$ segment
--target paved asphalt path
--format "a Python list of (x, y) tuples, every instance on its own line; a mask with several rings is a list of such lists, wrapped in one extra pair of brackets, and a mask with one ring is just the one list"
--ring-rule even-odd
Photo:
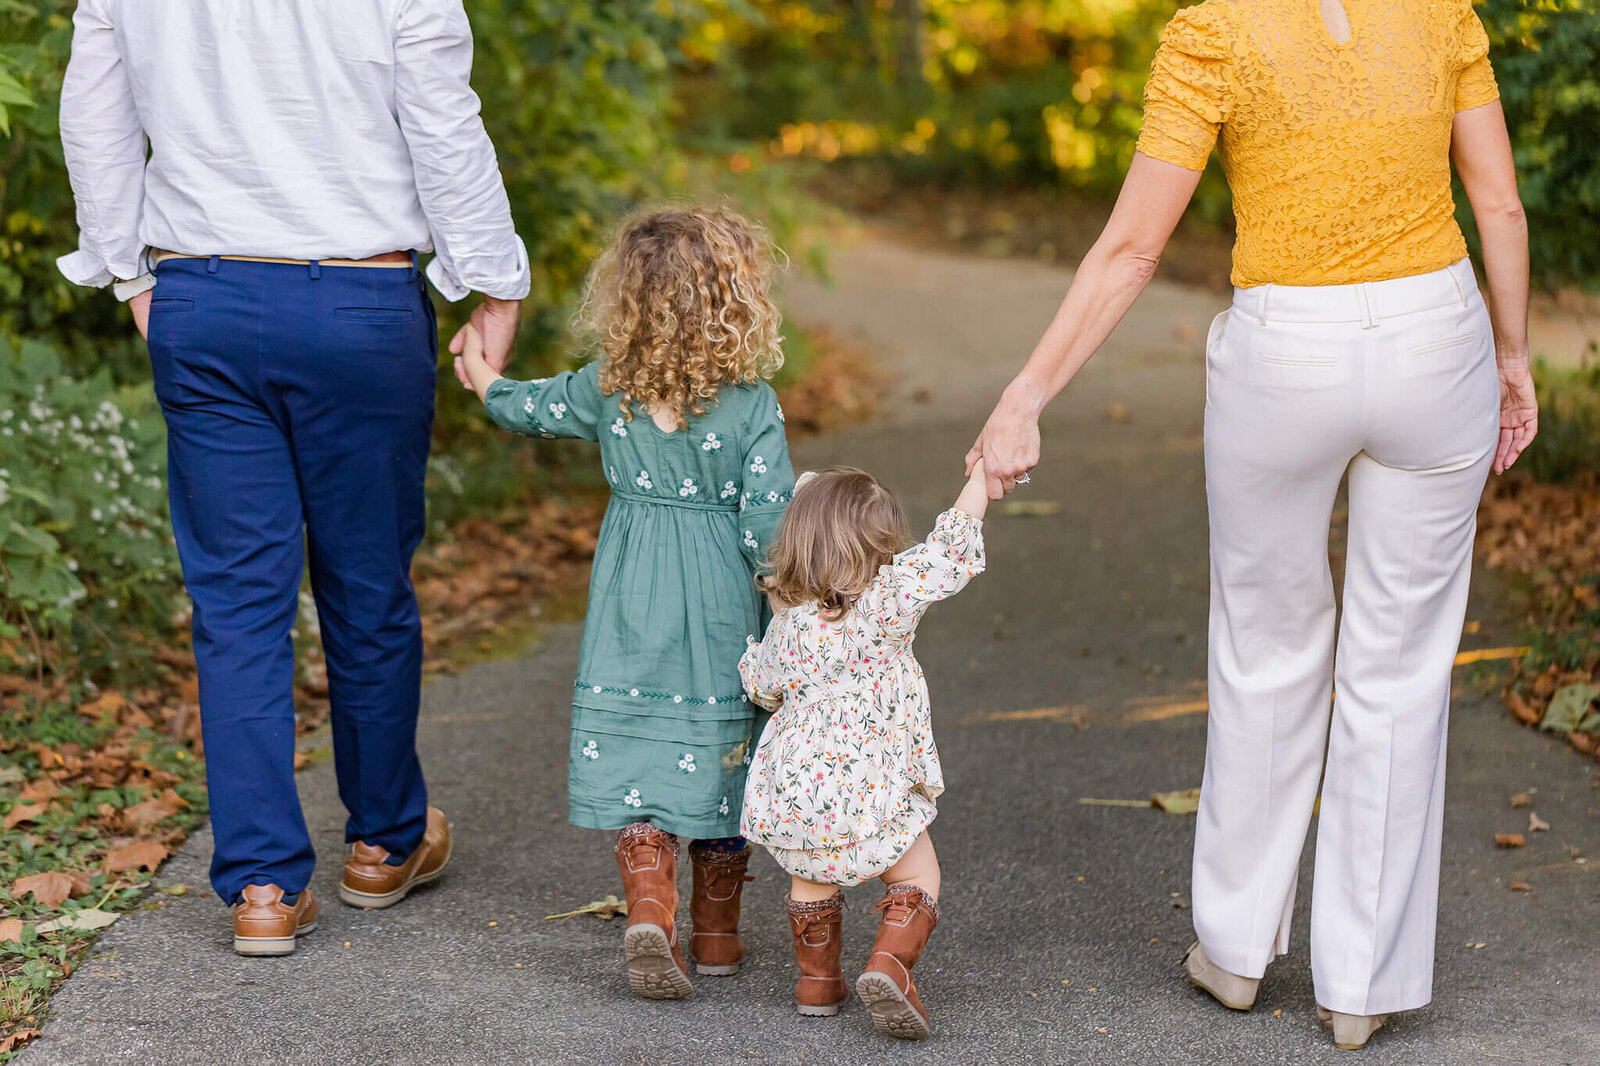
[[(1188, 898), (1193, 816), (1079, 803), (1080, 798), (1138, 799), (1200, 783), (1206, 716), (1183, 708), (1203, 693), (1207, 568), (1200, 434), (1203, 381), (1199, 346), (1218, 296), (1157, 285), (1047, 421), (1044, 461), (1022, 499), (1060, 503), (1056, 517), (994, 516), (988, 525), (990, 572), (928, 618), (917, 643), (932, 689), (948, 787), (933, 834), (944, 865), (943, 921), (917, 974), (936, 1035), (920, 1047), (878, 1039), (858, 1002), (834, 1019), (799, 1019), (791, 1009), (792, 956), (781, 901), (786, 878), (762, 855), (745, 899), (750, 961), (735, 979), (699, 978), (691, 1000), (657, 1005), (629, 997), (620, 959), (621, 921), (542, 919), (620, 889), (606, 837), (565, 825), (566, 725), (578, 627), (553, 625), (523, 658), (484, 665), (427, 687), (419, 738), (433, 798), (453, 819), (457, 843), (451, 875), (393, 910), (361, 913), (336, 903), (343, 817), (327, 761), (300, 776), (321, 863), (313, 885), (323, 901), (322, 927), (289, 959), (244, 960), (231, 953), (226, 913), (203, 889), (211, 838), (198, 832), (160, 878), (197, 889), (121, 920), (57, 997), (45, 1036), (21, 1056), (23, 1066), (133, 1062), (212, 1065), (281, 1063), (1196, 1063), (1570, 1064), (1598, 1062), (1595, 914), (1600, 906), (1600, 800), (1592, 763), (1510, 721), (1481, 678), (1462, 667), (1453, 723), (1435, 1003), (1379, 1032), (1360, 1059), (1336, 1053), (1315, 1020), (1306, 946), (1311, 854), (1308, 843), (1291, 953), (1271, 967), (1254, 1012), (1231, 1014), (1184, 984), (1179, 959), (1192, 938)], [(787, 302), (797, 318), (863, 341), (898, 376), (885, 419), (796, 447), (797, 466), (849, 461), (883, 475), (923, 527), (958, 491), (961, 460), (995, 391), (1046, 322), (1070, 275), (1052, 266), (958, 258), (864, 240), (838, 250), (833, 288), (794, 281)], [(874, 890), (849, 892), (846, 966), (859, 968), (870, 944)], [(1534, 809), (1552, 826), (1520, 850), (1496, 850), (1492, 833), (1527, 829), (1527, 811), (1508, 808), (1509, 795), (1536, 788)], [(1469, 648), (1506, 643), (1488, 580), (1479, 581)]]

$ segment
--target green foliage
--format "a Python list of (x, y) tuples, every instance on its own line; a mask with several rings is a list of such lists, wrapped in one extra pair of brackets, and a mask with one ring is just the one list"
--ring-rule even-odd
[[(1491, 39), (1491, 55), (1513, 144), (1523, 202), (1528, 215), (1533, 273), (1547, 283), (1591, 279), (1600, 273), (1600, 4), (1593, 0), (1480, 0), (1479, 11)], [(1460, 213), (1465, 227), (1471, 228), (1470, 212), (1464, 207)]]
[(1565, 482), (1600, 470), (1600, 359), (1592, 356), (1582, 367), (1565, 370), (1551, 367), (1540, 361), (1534, 367), (1536, 389), (1539, 402), (1539, 431), (1534, 441), (1519, 461), (1537, 481)]
[(146, 651), (130, 639), (130, 634), (165, 631), (179, 603), (180, 580), (170, 541), (161, 476), (165, 457), (162, 423), (146, 393), (116, 390), (106, 371), (86, 379), (66, 376), (56, 351), (36, 340), (0, 350), (0, 579), (0, 636), (31, 654), (30, 672), (45, 669), (38, 650), (52, 641), (90, 677), (127, 666)]

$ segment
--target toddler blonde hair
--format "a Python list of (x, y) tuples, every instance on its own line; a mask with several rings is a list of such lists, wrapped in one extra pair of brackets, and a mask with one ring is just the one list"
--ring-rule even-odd
[(605, 395), (621, 393), (620, 405), (625, 417), (632, 420), (634, 403), (677, 414), (679, 428), (686, 428), (686, 415), (703, 415), (723, 383), (749, 383), (772, 376), (782, 365), (781, 317), (769, 295), (779, 255), (763, 229), (733, 211), (721, 207), (652, 209), (625, 218), (615, 242), (601, 255), (590, 272), (578, 318), (579, 325), (594, 336), (602, 352), (598, 386)]
[(879, 569), (912, 544), (901, 503), (869, 473), (849, 467), (835, 467), (802, 477), (781, 522), (770, 553), (770, 570), (761, 583), (779, 606), (790, 607), (813, 601), (820, 602), (823, 617), (834, 622), (846, 613), (877, 575)]

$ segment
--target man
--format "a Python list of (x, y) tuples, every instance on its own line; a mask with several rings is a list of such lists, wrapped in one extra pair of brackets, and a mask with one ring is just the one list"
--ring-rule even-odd
[(450, 856), (449, 824), (428, 802), (414, 743), (423, 647), (408, 563), (424, 531), (424, 485), (435, 390), (436, 325), (416, 253), (434, 251), (426, 275), (447, 299), (486, 294), (473, 316), (497, 365), (506, 363), (529, 284), (529, 267), (469, 80), (473, 44), (460, 0), (82, 0), (60, 106), (62, 139), (78, 210), (81, 249), (59, 260), (67, 279), (90, 287), (114, 283), (149, 342), (155, 385), (169, 429), (169, 482), (174, 533), (190, 597), (215, 846), (211, 881), (233, 912), (236, 951), (251, 955), (286, 955), (316, 925), (317, 907), (308, 884), (315, 859), (294, 784), (293, 629), (307, 555), (328, 667), (335, 760), (350, 846), (339, 894), (350, 906), (387, 907), (441, 873)]

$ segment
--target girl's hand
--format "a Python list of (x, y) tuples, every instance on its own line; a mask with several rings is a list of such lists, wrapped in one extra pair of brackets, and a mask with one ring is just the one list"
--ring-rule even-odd
[(989, 500), (986, 484), (986, 469), (985, 460), (981, 457), (970, 464), (967, 485), (963, 488), (954, 505), (956, 509), (979, 521), (984, 518)]
[(966, 458), (969, 477), (981, 462), (984, 471), (988, 499), (999, 500), (1015, 489), (1018, 479), (1029, 472), (1038, 463), (1040, 455), (1040, 433), (1038, 425), (1038, 407), (1017, 393), (1018, 383), (1014, 382), (1004, 393)]
[(463, 343), (461, 353), (455, 357), (456, 376), (469, 385), (482, 402), (490, 385), (501, 378), (501, 374), (486, 361), (483, 335), (470, 323), (460, 331), (457, 339)]
[(1496, 474), (1501, 474), (1510, 468), (1537, 434), (1537, 399), (1529, 365), (1525, 359), (1498, 364), (1501, 398), (1500, 431), (1493, 467)]

